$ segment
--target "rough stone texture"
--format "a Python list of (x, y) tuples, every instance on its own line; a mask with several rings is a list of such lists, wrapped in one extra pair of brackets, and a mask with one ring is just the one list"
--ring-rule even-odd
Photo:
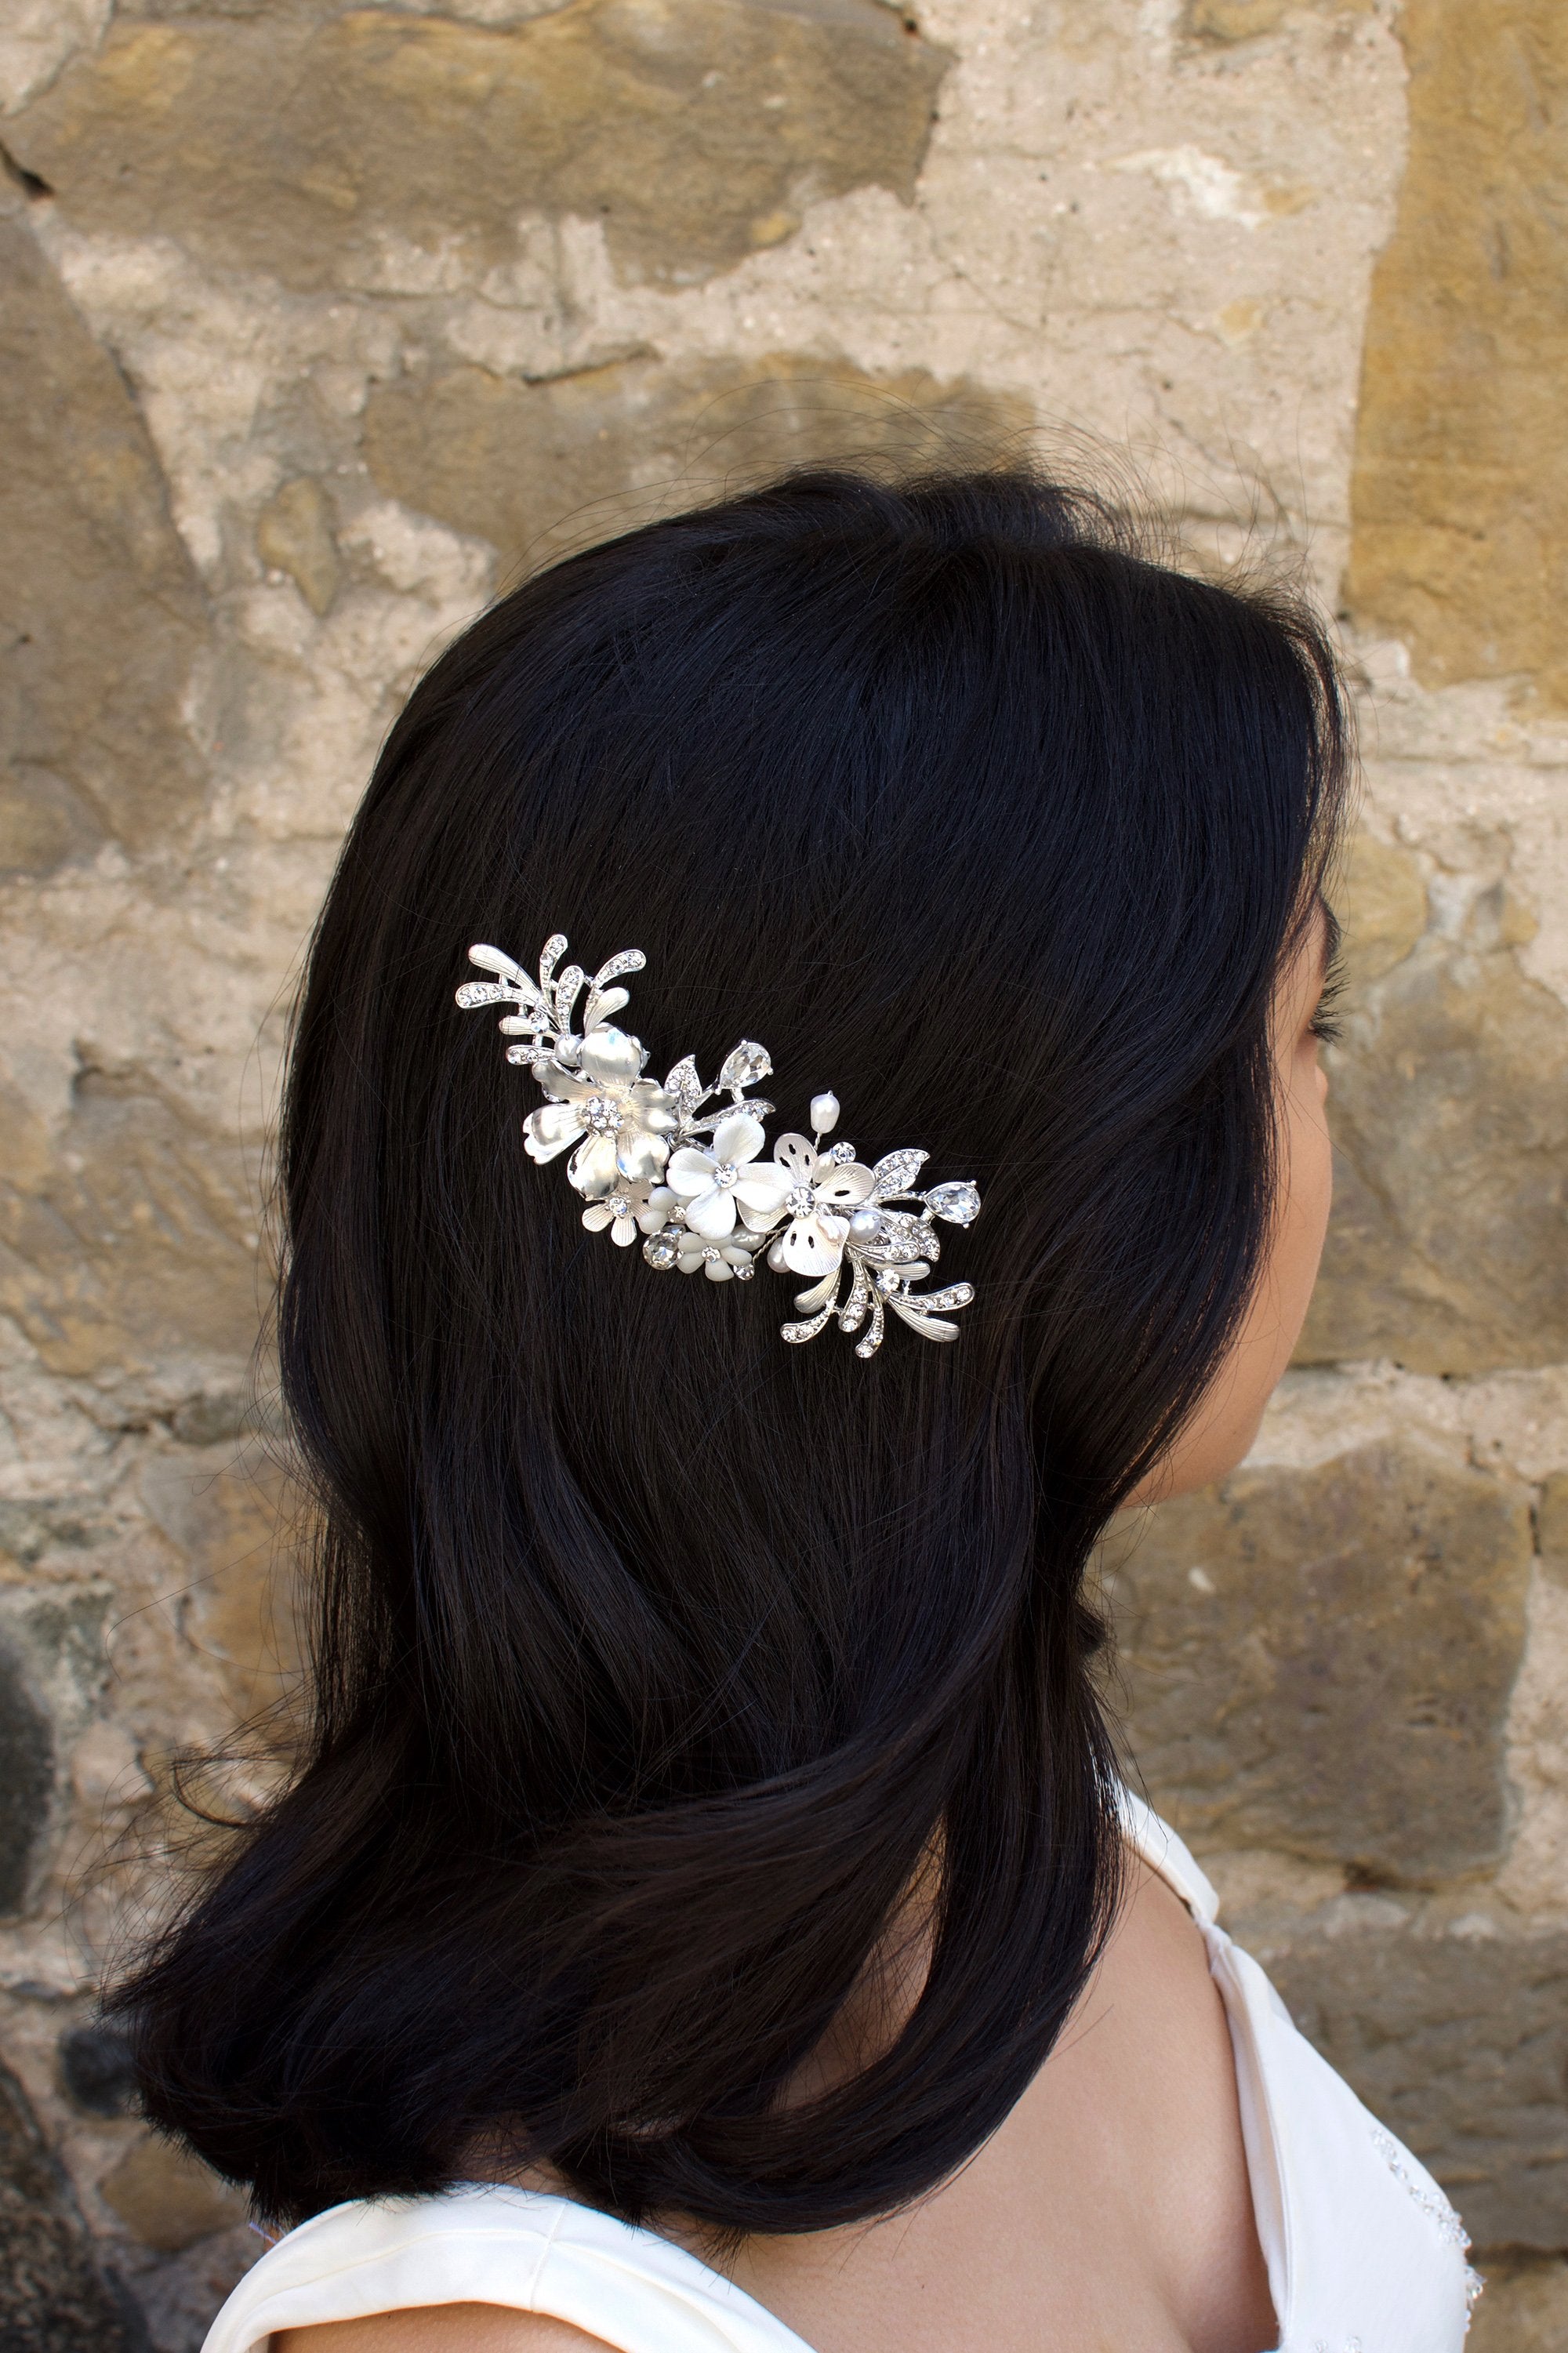
[(1508, 1822), (1504, 1746), (1509, 1700), (1523, 1651), (1531, 1541), (1527, 1493), (1415, 1449), (1369, 1445), (1314, 1469), (1244, 1468), (1215, 1492), (1168, 1504), (1128, 1543), (1111, 1546), (1111, 1588), (1132, 1699), (1127, 1729), (1132, 1753), (1178, 1828), (1195, 1843), (1269, 1846), (1388, 1880), (1433, 1880), (1500, 1860)]
[(1150, 1524), (1121, 1564), (1129, 1701), (1145, 1781), (1184, 1822), (1304, 2017), (1448, 2180), (1479, 2238), (1542, 2253), (1498, 2266), (1476, 2342), (1521, 2353), (1552, 2338), (1568, 2239), (1559, 1971), (1568, 1925), (1568, 734), (1561, 702), (1563, 211), (1560, 12), (1541, 0), (679, 0), (336, 1), (14, 0), (0, 26), (0, 406), (6, 574), (0, 594), (0, 1856), (17, 1910), (0, 1916), (0, 2045), (161, 2353), (189, 2353), (258, 2242), (160, 2168), (96, 2036), (90, 1979), (137, 1896), (138, 1811), (183, 1745), (289, 1736), (290, 1510), (265, 1449), (268, 1139), (292, 973), (374, 748), (422, 665), (520, 566), (777, 464), (859, 453), (884, 464), (1031, 446), (1092, 469), (1103, 433), (1210, 574), (1260, 540), (1343, 612), (1365, 762), (1364, 824), (1337, 892), (1349, 926), (1345, 1039), (1331, 1056), (1342, 1190), (1306, 1345), (1241, 1475)]
[(192, 2155), (148, 2133), (135, 2139), (99, 2184), (100, 2193), (111, 2211), (144, 2244), (162, 2253), (178, 2253), (246, 2219), (245, 2200)]
[(1029, 449), (1033, 412), (1024, 400), (911, 370), (877, 379), (783, 353), (745, 364), (706, 360), (674, 367), (651, 358), (616, 363), (535, 385), (470, 366), (377, 388), (363, 415), (365, 457), (377, 488), (458, 529), (489, 540), (512, 565), (649, 518), (658, 509), (701, 499), (787, 465), (852, 460), (909, 465), (987, 461)]
[(1410, 147), (1396, 228), (1379, 261), (1369, 314), (1352, 503), (1355, 537), (1346, 594), (1357, 614), (1408, 642), (1423, 676), (1436, 682), (1482, 676), (1521, 675), (1559, 708), (1568, 702), (1568, 670), (1561, 632), (1562, 582), (1568, 555), (1568, 452), (1561, 428), (1561, 389), (1568, 359), (1568, 247), (1562, 226), (1568, 199), (1568, 17), (1556, 0), (1514, 0), (1483, 10), (1464, 0), (1406, 0), (1399, 24), (1410, 67)]
[(201, 770), (180, 719), (180, 705), (203, 636), (203, 608), (187, 555), (169, 519), (166, 493), (146, 427), (111, 357), (93, 340), (23, 225), (0, 218), (0, 428), (6, 457), (0, 477), (0, 538), (28, 559), (5, 565), (0, 585), (0, 870), (31, 873), (95, 849), (107, 834), (132, 847), (184, 817), (204, 790)]
[(10, 2071), (0, 2068), (0, 2339), (10, 2353), (142, 2353), (147, 2341), (137, 2314), (117, 2282), (99, 2267), (93, 2246), (59, 2168), (48, 2152), (19, 2085)]
[(1517, 1917), (1484, 1900), (1451, 1898), (1419, 1904), (1383, 1895), (1347, 1894), (1301, 1913), (1269, 1905), (1236, 1907), (1234, 1930), (1267, 1966), (1294, 2018), (1383, 2120), (1422, 2158), (1453, 2196), (1476, 2242), (1548, 2251), (1561, 2247), (1568, 2178), (1563, 2087), (1568, 2063), (1568, 1931), (1523, 1931)]
[(1558, 2353), (1568, 2341), (1568, 2263), (1503, 2255), (1487, 2263), (1486, 2291), (1475, 2315), (1466, 2353)]
[(797, 230), (805, 205), (872, 184), (910, 197), (946, 59), (873, 0), (575, 0), (574, 5), (524, 24), (493, 28), (369, 7), (269, 14), (265, 22), (154, 10), (165, 20), (117, 23), (95, 58), (73, 66), (16, 121), (15, 152), (81, 227), (136, 235), (174, 232), (210, 261), (264, 271), (299, 288), (379, 282), (387, 248), (410, 244), (436, 259), (454, 246), (494, 266), (508, 259), (517, 214), (536, 206), (601, 221), (616, 265), (676, 282), (695, 280)]
[(1552, 992), (1521, 971), (1513, 951), (1534, 934), (1534, 916), (1502, 881), (1475, 896), (1460, 926), (1412, 933), (1420, 871), (1403, 850), (1369, 842), (1352, 870), (1348, 897), (1351, 992), (1342, 1046), (1330, 1054), (1337, 1199), (1322, 1280), (1299, 1356), (1305, 1362), (1385, 1355), (1428, 1372), (1476, 1371), (1499, 1363), (1551, 1364), (1568, 1353), (1568, 1012)]

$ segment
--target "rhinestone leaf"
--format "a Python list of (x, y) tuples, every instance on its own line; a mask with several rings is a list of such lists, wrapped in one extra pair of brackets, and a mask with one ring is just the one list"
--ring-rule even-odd
[(878, 1232), (866, 1241), (855, 1237), (857, 1250), (875, 1263), (908, 1264), (935, 1253), (934, 1236), (923, 1220), (905, 1211), (879, 1210)]
[(685, 1121), (705, 1098), (709, 1092), (700, 1082), (694, 1058), (689, 1055), (681, 1059), (670, 1071), (665, 1082), (665, 1091), (672, 1099), (679, 1116)]
[(754, 1041), (742, 1041), (726, 1057), (716, 1083), (718, 1088), (739, 1091), (758, 1083), (770, 1074), (773, 1067), (766, 1050)]
[(968, 1179), (943, 1183), (927, 1191), (921, 1197), (930, 1210), (941, 1219), (966, 1227), (978, 1216), (981, 1205), (978, 1187)]
[(912, 1296), (910, 1304), (933, 1312), (958, 1309), (970, 1303), (974, 1296), (973, 1285), (964, 1281), (934, 1292)]
[(908, 1192), (929, 1155), (922, 1150), (906, 1149), (887, 1155), (876, 1164), (874, 1173), (876, 1183), (872, 1199), (881, 1201)]
[(781, 1335), (785, 1341), (795, 1344), (802, 1344), (815, 1337), (826, 1325), (832, 1313), (832, 1307), (824, 1308), (807, 1321), (781, 1325)]
[(516, 989), (503, 987), (495, 982), (470, 982), (460, 985), (456, 993), (456, 1003), (463, 1009), (472, 1009), (498, 1003), (510, 1003), (516, 1001)]
[(595, 975), (593, 984), (595, 990), (602, 991), (608, 984), (645, 967), (646, 958), (642, 950), (629, 949), (618, 953), (608, 959)]
[(581, 965), (570, 965), (554, 983), (552, 993), (558, 1026), (563, 1030), (570, 1028), (573, 1007), (586, 977)]
[(539, 972), (541, 991), (549, 989), (554, 965), (568, 946), (567, 935), (563, 933), (554, 933), (547, 941), (542, 953)]

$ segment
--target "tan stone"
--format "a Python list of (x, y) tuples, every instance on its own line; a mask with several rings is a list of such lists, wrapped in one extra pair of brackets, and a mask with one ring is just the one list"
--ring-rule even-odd
[(1556, 997), (1521, 973), (1510, 945), (1519, 928), (1505, 892), (1485, 893), (1462, 939), (1428, 935), (1406, 949), (1416, 905), (1413, 872), (1400, 873), (1401, 851), (1380, 849), (1370, 868), (1364, 845), (1352, 864), (1350, 978), (1342, 1044), (1330, 1051), (1330, 1124), (1336, 1145), (1336, 1193), (1321, 1275), (1297, 1356), (1301, 1363), (1386, 1356), (1417, 1371), (1466, 1372), (1561, 1361), (1568, 1353), (1568, 1015)]
[(1341, 871), (1333, 879), (1330, 895), (1342, 931), (1342, 968), (1344, 987), (1352, 999), (1411, 954), (1426, 928), (1427, 911), (1426, 887), (1416, 860), (1407, 850), (1363, 832), (1353, 839)]
[(342, 568), (333, 533), (331, 505), (321, 483), (307, 475), (285, 482), (258, 518), (257, 548), (263, 564), (289, 575), (319, 617), (330, 609), (341, 581)]
[(1543, 1569), (1558, 1582), (1568, 1584), (1568, 1472), (1554, 1473), (1544, 1482), (1538, 1509), (1538, 1536)]
[(100, 2182), (100, 2193), (114, 2213), (143, 2243), (161, 2253), (175, 2253), (246, 2218), (246, 2200), (195, 2156), (149, 2134), (142, 2134)]
[(1310, 1470), (1243, 1469), (1218, 1489), (1168, 1504), (1110, 1539), (1111, 1596), (1129, 1695), (1128, 1746), (1153, 1794), (1185, 1836), (1210, 1845), (1272, 1848), (1391, 1880), (1422, 1882), (1498, 1860), (1508, 1824), (1504, 1742), (1509, 1698), (1523, 1650), (1531, 1539), (1527, 1493), (1402, 1446), (1366, 1446)]
[(239, 1140), (205, 1133), (143, 1076), (84, 1070), (78, 1077), (64, 1133), (51, 1140), (19, 1100), (5, 1103), (0, 1120), (0, 1308), (15, 1315), (52, 1371), (88, 1376), (105, 1364), (145, 1368), (163, 1359), (205, 1356), (247, 1361), (252, 1351), (262, 1308)]
[(1281, 30), (1292, 14), (1304, 7), (1339, 15), (1365, 14), (1374, 0), (1189, 0), (1183, 26), (1189, 37), (1226, 44), (1247, 41)]
[(198, 1449), (177, 1449), (148, 1461), (140, 1489), (150, 1516), (183, 1556), (185, 1578), (174, 1604), (181, 1634), (215, 1672), (237, 1719), (249, 1718), (286, 1698), (300, 1666), (300, 1647), (292, 1604), (290, 1536), (297, 1505), (273, 1460), (257, 1444), (242, 1451), (231, 1444)]
[(1568, 2263), (1559, 2258), (1532, 2260), (1507, 2252), (1494, 2258), (1483, 2253), (1479, 2258), (1486, 2284), (1466, 2346), (1466, 2353), (1562, 2353), (1568, 2341)]
[(1558, 0), (1509, 0), (1483, 8), (1469, 0), (1407, 0), (1398, 21), (1410, 68), (1410, 149), (1395, 229), (1376, 267), (1367, 324), (1352, 490), (1353, 536), (1346, 597), (1362, 619), (1410, 642), (1421, 676), (1434, 681), (1526, 673), (1552, 703), (1568, 704), (1568, 659), (1562, 625), (1563, 579), (1568, 558), (1568, 438), (1562, 430), (1562, 388), (1568, 373), (1568, 247), (1560, 224), (1568, 195), (1568, 13)]
[(1568, 2196), (1568, 1936), (1559, 1928), (1533, 1929), (1483, 1900), (1415, 1904), (1380, 1896), (1341, 1897), (1310, 1915), (1239, 1915), (1227, 1925), (1264, 1963), (1299, 2025), (1370, 2106), (1429, 2166), (1457, 2205), (1477, 2245), (1548, 2252), (1561, 2248)]
[(948, 459), (985, 463), (1023, 446), (1033, 418), (1027, 402), (963, 383), (942, 385), (921, 369), (874, 378), (842, 364), (777, 353), (750, 364), (729, 360), (668, 364), (637, 358), (534, 385), (466, 366), (425, 382), (409, 379), (375, 390), (365, 411), (363, 448), (379, 487), (460, 530), (489, 538), (509, 558), (531, 560), (790, 465), (876, 459), (909, 465)]
[(95, 58), (79, 61), (16, 120), (10, 138), (19, 160), (50, 184), (68, 218), (86, 228), (174, 235), (210, 260), (257, 269), (305, 288), (377, 274), (387, 234), (430, 250), (455, 244), (481, 264), (510, 254), (519, 213), (538, 208), (603, 222), (613, 258), (633, 273), (683, 281), (700, 278), (791, 233), (809, 200), (874, 184), (910, 197), (947, 58), (876, 0), (576, 0), (560, 11), (498, 29), (371, 8), (116, 24)]
[(0, 868), (36, 872), (94, 846), (109, 832), (133, 845), (179, 820), (199, 799), (203, 777), (180, 718), (180, 701), (205, 630), (204, 604), (168, 511), (164, 486), (147, 431), (119, 369), (89, 334), (22, 222), (0, 218), (0, 543), (12, 552), (0, 570)]

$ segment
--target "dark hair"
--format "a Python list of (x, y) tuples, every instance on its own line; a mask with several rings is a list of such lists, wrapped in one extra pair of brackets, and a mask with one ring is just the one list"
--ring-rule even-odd
[[(146, 2109), (279, 2217), (532, 2162), (628, 2219), (673, 2210), (724, 2232), (810, 2231), (894, 2209), (948, 2176), (996, 2128), (1050, 2050), (1106, 1936), (1119, 1888), (1116, 1761), (1089, 1670), (1101, 1630), (1082, 1583), (1097, 1535), (1205, 1392), (1248, 1298), (1269, 1225), (1274, 1106), (1267, 1019), (1278, 969), (1316, 894), (1344, 794), (1345, 727), (1326, 638), (1289, 596), (1222, 587), (1153, 563), (1095, 499), (1014, 473), (889, 483), (815, 472), (632, 533), (527, 580), (441, 656), (397, 721), (340, 859), (297, 1015), (281, 1147), (283, 1392), (318, 1505), (312, 1722), (302, 1764), (114, 1996), (133, 2025)], [(505, 1064), (492, 1022), (453, 1008), (469, 941), (497, 941), (527, 963), (558, 924), (590, 965), (630, 944), (649, 956), (627, 1023), (709, 1073), (739, 1035), (768, 1046), (785, 1126), (830, 1084), (863, 1157), (919, 1143), (936, 1174), (978, 1179), (985, 1210), (942, 1262), (978, 1291), (952, 1346), (894, 1329), (870, 1365), (837, 1335), (784, 1345), (789, 1287), (682, 1280), (584, 1232), (571, 1187), (522, 1157), (519, 1123), (538, 1092)], [(784, 2090), (869, 1971), (921, 1872), (931, 1885), (930, 1974), (895, 2039), (809, 2100)]]

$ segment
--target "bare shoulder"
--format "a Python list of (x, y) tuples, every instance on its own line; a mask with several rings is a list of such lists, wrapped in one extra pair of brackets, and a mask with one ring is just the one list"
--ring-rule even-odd
[(277, 2332), (271, 2339), (271, 2353), (614, 2353), (603, 2341), (553, 2317), (488, 2304), (460, 2303), (409, 2309)]

